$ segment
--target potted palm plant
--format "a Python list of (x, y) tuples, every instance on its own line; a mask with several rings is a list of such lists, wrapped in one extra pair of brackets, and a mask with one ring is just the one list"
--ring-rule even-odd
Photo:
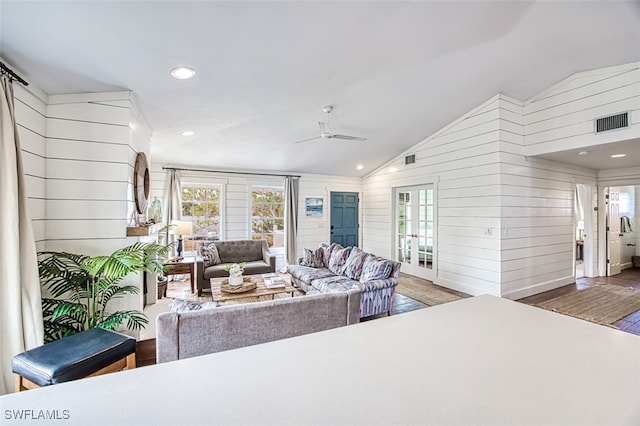
[(109, 302), (128, 294), (136, 294), (140, 292), (136, 286), (119, 284), (130, 273), (147, 271), (154, 272), (162, 272), (163, 268), (162, 260), (169, 250), (170, 246), (153, 243), (136, 243), (130, 246), (119, 249), (108, 256), (98, 256), (94, 257), (66, 252), (40, 252), (38, 261), (40, 280), (50, 297), (43, 298), (43, 312), (46, 343), (81, 331), (96, 327), (112, 330), (116, 329), (124, 322), (129, 330), (141, 330), (148, 322), (146, 316), (139, 310), (123, 310), (109, 311)]

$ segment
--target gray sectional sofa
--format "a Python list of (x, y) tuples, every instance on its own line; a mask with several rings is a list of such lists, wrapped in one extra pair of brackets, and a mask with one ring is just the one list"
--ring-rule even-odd
[(228, 241), (216, 241), (212, 243), (215, 247), (216, 253), (211, 254), (207, 249), (210, 246), (200, 247), (200, 258), (196, 262), (196, 268), (198, 296), (201, 296), (203, 290), (210, 290), (210, 278), (226, 277), (230, 274), (223, 268), (234, 263), (246, 263), (244, 274), (247, 275), (275, 272), (276, 268), (276, 259), (275, 255), (270, 253), (267, 244), (265, 240), (230, 240)]
[(386, 312), (390, 314), (392, 309), (394, 292), (397, 285), (401, 263), (379, 257), (369, 253), (364, 252), (357, 247), (343, 247), (337, 244), (328, 245), (322, 244), (315, 250), (305, 249), (305, 257), (298, 259), (298, 265), (287, 265), (287, 272), (291, 275), (293, 284), (308, 294), (345, 292), (355, 290), (360, 292), (360, 306), (359, 310), (361, 318)]
[(168, 312), (158, 315), (156, 325), (156, 348), (157, 362), (160, 363), (223, 351), (321, 331), (359, 322), (360, 292), (356, 290), (336, 293), (309, 295), (268, 301), (225, 306), (184, 312)]

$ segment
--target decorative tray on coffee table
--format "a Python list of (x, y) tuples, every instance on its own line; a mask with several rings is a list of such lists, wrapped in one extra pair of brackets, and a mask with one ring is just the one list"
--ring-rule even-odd
[(221, 283), (221, 291), (227, 293), (242, 293), (247, 292), (253, 290), (257, 288), (257, 284), (249, 277), (243, 277), (243, 283), (238, 286), (229, 286), (229, 279), (223, 279)]

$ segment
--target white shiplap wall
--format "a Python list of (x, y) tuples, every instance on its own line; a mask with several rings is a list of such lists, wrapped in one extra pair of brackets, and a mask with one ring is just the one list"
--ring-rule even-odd
[[(578, 73), (573, 75), (526, 101), (523, 109), (525, 154), (530, 156), (568, 150), (580, 150), (603, 144), (640, 138), (640, 63), (637, 62)], [(593, 185), (595, 195), (594, 202), (602, 214), (592, 210), (594, 228), (592, 234), (595, 268), (601, 276), (606, 274), (606, 264), (603, 256), (605, 245), (605, 234), (597, 231), (604, 226), (604, 202), (602, 198), (603, 190), (606, 186), (636, 184), (640, 183), (640, 174), (637, 168), (601, 170), (595, 176), (592, 171), (575, 173), (575, 182)], [(593, 119), (619, 113), (629, 111), (631, 127), (624, 129), (594, 135)]]
[[(126, 228), (130, 221), (134, 209), (132, 180), (134, 163), (138, 151), (150, 153), (150, 132), (145, 126), (137, 111), (131, 92), (109, 92), (50, 96), (46, 111), (47, 123), (45, 156), (46, 170), (46, 233), (45, 246), (47, 250), (66, 251), (91, 255), (109, 254), (115, 250), (134, 243), (138, 238), (126, 237)], [(112, 309), (143, 309), (143, 295), (141, 291), (136, 295), (129, 295), (112, 303)], [(136, 285), (142, 291), (142, 275), (126, 277), (125, 284)]]
[[(640, 138), (640, 72), (640, 62), (589, 71), (575, 74), (525, 102), (524, 111), (525, 139), (525, 154), (529, 156), (574, 149), (578, 150), (602, 144)], [(595, 134), (593, 119), (618, 113), (629, 111), (631, 126), (626, 129)]]
[(45, 180), (46, 176), (45, 159), (46, 111), (47, 95), (32, 86), (25, 87), (18, 83), (14, 83), (15, 108), (19, 139), (21, 144), (22, 158), (25, 176), (25, 181), (29, 210), (32, 221), (37, 251), (44, 250), (45, 246), (46, 226), (45, 189)]
[[(320, 243), (329, 241), (329, 195), (331, 191), (361, 192), (361, 182), (359, 178), (318, 175), (301, 175), (299, 185), (299, 215), (297, 244), (298, 254), (302, 254), (304, 248), (316, 248)], [(223, 195), (222, 208), (224, 215), (220, 238), (227, 240), (250, 238), (250, 189), (252, 185), (273, 186), (283, 186), (283, 176), (267, 176), (248, 173), (246, 174), (199, 172), (183, 170), (181, 174), (183, 182), (221, 184), (223, 188)], [(163, 202), (166, 176), (166, 171), (162, 169), (163, 165), (153, 163), (151, 169), (151, 199), (156, 197)], [(324, 215), (320, 218), (306, 218), (304, 208), (306, 197), (324, 197)], [(283, 255), (279, 253), (277, 261), (278, 267), (285, 265)]]
[[(359, 237), (360, 247), (364, 247), (363, 240), (369, 237), (364, 236), (362, 230), (363, 207), (366, 197), (362, 192), (362, 183), (360, 178), (307, 174), (301, 176), (299, 185), (298, 222), (297, 250), (298, 256), (302, 256), (304, 248), (316, 248), (321, 243), (326, 243), (330, 241), (330, 210), (331, 192), (359, 192), (360, 203), (359, 214), (360, 232)], [(323, 217), (308, 217), (305, 213), (305, 201), (306, 197), (323, 197)]]
[(47, 201), (46, 247), (50, 250), (65, 250), (93, 255), (106, 254), (129, 243), (126, 237), (126, 227), (130, 217), (132, 197), (131, 183), (135, 153), (130, 137), (131, 107), (126, 105), (130, 100), (131, 92), (114, 92), (70, 95), (55, 95), (50, 97), (47, 109), (46, 165), (47, 169), (46, 193)]
[[(433, 180), (437, 181), (435, 193), (437, 201), (437, 231), (438, 245), (435, 283), (473, 294), (487, 293), (500, 295), (500, 272), (501, 180), (500, 169), (501, 153), (499, 96), (495, 96), (456, 121), (425, 140), (364, 179), (363, 190), (365, 197), (363, 204), (364, 250), (386, 257), (393, 258), (392, 248), (393, 218), (393, 188), (424, 183)], [(405, 167), (403, 159), (406, 154), (416, 154), (416, 163)], [(485, 235), (489, 229), (493, 230), (492, 235)]]
[[(366, 178), (362, 189), (366, 195), (364, 218), (365, 249), (391, 257), (393, 217), (391, 196), (394, 187), (416, 184), (436, 178), (438, 255), (434, 281), (438, 284), (472, 294), (488, 293), (511, 298), (518, 298), (573, 282), (574, 241), (573, 236), (573, 199), (575, 179), (595, 179), (595, 172), (548, 161), (534, 160), (523, 156), (523, 103), (504, 95), (497, 95)], [(416, 153), (416, 163), (407, 167), (402, 164), (403, 155)], [(399, 170), (394, 173), (388, 171), (391, 166)]]

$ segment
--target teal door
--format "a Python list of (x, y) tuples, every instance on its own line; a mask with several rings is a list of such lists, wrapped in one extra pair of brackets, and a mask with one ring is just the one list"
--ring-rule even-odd
[(359, 200), (357, 192), (331, 192), (331, 211), (330, 216), (331, 238), (331, 243), (338, 243), (344, 247), (351, 246), (358, 246), (359, 223), (358, 222), (358, 208)]

